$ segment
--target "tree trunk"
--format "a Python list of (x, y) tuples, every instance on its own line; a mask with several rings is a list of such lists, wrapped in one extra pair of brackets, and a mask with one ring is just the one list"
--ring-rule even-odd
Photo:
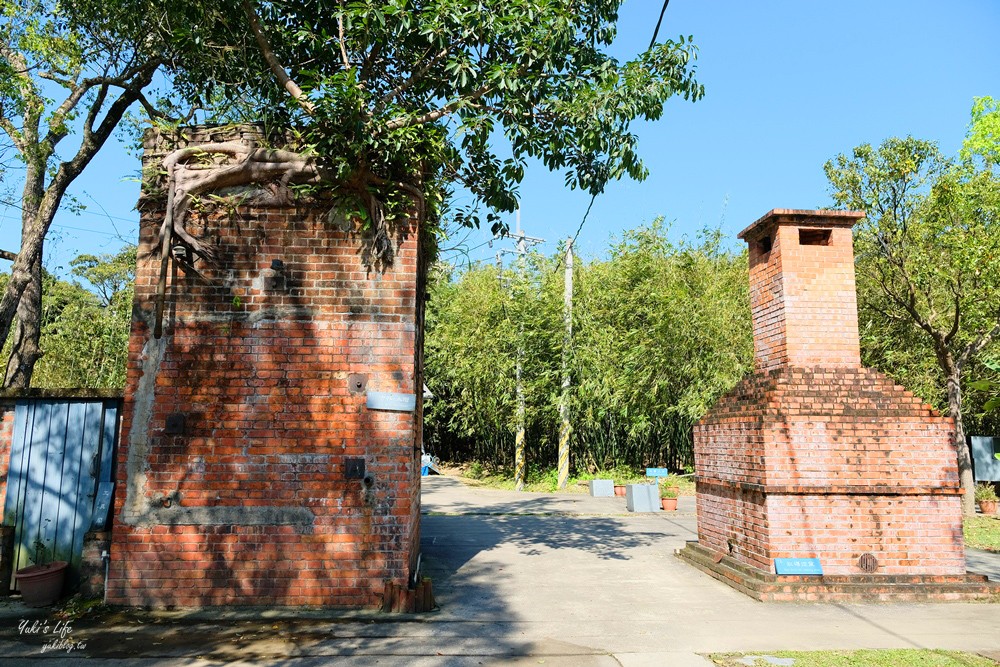
[(7, 365), (3, 386), (9, 388), (28, 388), (30, 383), (36, 361), (41, 357), (40, 341), (42, 296), (42, 278), (41, 257), (32, 266), (30, 279), (24, 290), (18, 303), (16, 314), (17, 319), (14, 325), (12, 349)]
[(962, 408), (961, 375), (959, 367), (951, 362), (946, 370), (947, 376), (947, 391), (949, 411), (954, 420), (955, 426), (955, 443), (960, 481), (963, 493), (962, 498), (962, 511), (965, 516), (975, 516), (975, 510), (973, 465), (970, 451), (965, 435)]
[[(107, 86), (103, 87), (87, 111), (80, 146), (73, 158), (57, 164), (47, 186), (44, 181), (49, 170), (49, 160), (54, 154), (55, 144), (66, 135), (53, 131), (42, 141), (38, 131), (40, 113), (25, 119), (23, 144), (17, 148), (26, 164), (25, 181), (22, 199), (22, 241), (5, 289), (0, 297), (0, 348), (4, 344), (13, 327), (15, 317), (20, 315), (22, 293), (27, 289), (32, 280), (32, 270), (37, 262), (40, 268), (44, 239), (58, 210), (65, 192), (103, 146), (127, 110), (141, 95), (142, 89), (149, 85), (161, 61), (155, 59), (147, 62), (136, 71), (117, 99), (108, 108), (104, 116), (95, 129), (94, 124), (106, 100)], [(24, 367), (29, 371), (25, 383), (30, 382), (30, 367)]]

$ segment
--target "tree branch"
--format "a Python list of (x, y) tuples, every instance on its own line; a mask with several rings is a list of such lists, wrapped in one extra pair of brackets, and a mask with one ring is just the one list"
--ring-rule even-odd
[(485, 85), (466, 96), (455, 100), (436, 110), (414, 117), (400, 117), (389, 121), (386, 125), (386, 129), (389, 131), (433, 122), (452, 113), (462, 106), (470, 101), (478, 99), (490, 92), (493, 88), (489, 85)]
[(264, 35), (256, 13), (249, 0), (243, 0), (242, 5), (259, 48), (272, 73), (280, 84), (293, 99), (297, 101), (306, 113), (310, 115), (314, 114), (314, 106), (307, 98), (296, 82), (290, 78), (284, 68), (277, 59), (268, 41)]
[[(141, 91), (138, 96), (138, 101), (151, 119), (172, 120), (170, 121), (177, 120), (171, 118), (166, 114), (156, 109), (144, 94)], [(192, 107), (192, 113), (194, 108)]]
[[(37, 90), (30, 78), (25, 73), (29, 72), (29, 67), (23, 54), (4, 41), (0, 45), (0, 53), (13, 67), (17, 71), (23, 73), (18, 76), (18, 86), (25, 109), (22, 114), (23, 120), (21, 132), (14, 129), (13, 135), (6, 125), (4, 129), (12, 139), (22, 155), (26, 155), (26, 149), (30, 148), (37, 140), (37, 126), (44, 108)], [(10, 129), (14, 128), (7, 117), (3, 117)]]
[(960, 355), (957, 364), (961, 367), (971, 358), (976, 356), (1000, 334), (1000, 323), (997, 323), (991, 330), (980, 335), (978, 339), (967, 345)]
[(80, 147), (72, 158), (60, 164), (46, 191), (47, 206), (57, 208), (67, 187), (82, 171), (104, 144), (128, 109), (138, 98), (142, 90), (150, 83), (155, 72), (162, 63), (159, 59), (148, 60), (108, 109), (104, 117), (95, 129), (98, 114), (108, 91), (109, 83), (102, 84), (97, 98), (91, 106), (84, 124)]
[(3, 130), (9, 137), (20, 154), (25, 154), (25, 145), (23, 135), (3, 113), (3, 109), (0, 109), (0, 130)]
[(411, 87), (425, 76), (433, 66), (449, 53), (449, 47), (447, 47), (426, 61), (424, 65), (412, 73), (408, 79), (384, 95), (378, 102), (373, 112), (373, 116), (377, 116), (385, 107), (388, 103)]
[(52, 148), (63, 138), (67, 135), (69, 129), (64, 123), (66, 116), (70, 114), (84, 96), (93, 86), (92, 80), (87, 80), (70, 86), (70, 94), (53, 113), (48, 122), (49, 130), (44, 141)]
[(951, 327), (944, 339), (948, 345), (959, 332), (960, 326), (962, 309), (961, 304), (961, 292), (960, 285), (961, 281), (960, 277), (956, 281), (959, 285), (958, 290), (953, 287), (952, 291), (954, 298), (954, 314)]
[[(351, 67), (346, 48), (344, 24), (343, 21), (343, 12), (337, 16), (338, 30), (338, 38), (340, 53), (345, 71), (350, 69)], [(341, 0), (340, 3), (342, 12), (343, 10), (343, 0)]]
[(15, 261), (17, 257), (17, 253), (1, 249), (0, 250), (0, 260)]

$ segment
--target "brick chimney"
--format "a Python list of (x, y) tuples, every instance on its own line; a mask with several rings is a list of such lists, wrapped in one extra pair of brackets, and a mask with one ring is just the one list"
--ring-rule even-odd
[[(984, 578), (966, 574), (953, 423), (884, 375), (861, 366), (851, 228), (864, 213), (773, 209), (738, 235), (749, 244), (749, 271), (756, 368), (718, 401), (694, 427), (694, 453), (697, 476), (698, 538), (678, 554), (696, 567), (761, 600), (891, 600), (972, 599), (997, 594)], [(820, 565), (822, 576), (797, 576), (777, 571), (793, 564)]]
[(738, 236), (749, 244), (749, 273), (756, 370), (770, 370), (781, 365), (802, 366), (860, 366), (860, 358), (852, 236), (851, 228), (865, 213), (852, 211), (813, 211), (774, 209), (742, 231)]

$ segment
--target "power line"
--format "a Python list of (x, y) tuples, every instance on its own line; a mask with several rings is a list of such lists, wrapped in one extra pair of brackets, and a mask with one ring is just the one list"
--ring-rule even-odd
[[(135, 218), (126, 218), (109, 214), (106, 211), (102, 212), (91, 211), (84, 208), (77, 211), (82, 214), (87, 214), (107, 218), (137, 225), (139, 221)], [(23, 208), (19, 205), (8, 200), (4, 200), (0, 199), (0, 205), (17, 209), (23, 211)]]
[[(597, 196), (597, 194), (593, 194), (581, 222), (572, 238), (572, 243), (570, 244), (575, 246), (579, 235), (581, 232), (588, 218)], [(559, 271), (565, 258), (561, 255), (554, 271)]]
[(664, 0), (662, 8), (649, 46), (650, 50), (655, 45), (659, 30), (666, 10), (670, 0)]

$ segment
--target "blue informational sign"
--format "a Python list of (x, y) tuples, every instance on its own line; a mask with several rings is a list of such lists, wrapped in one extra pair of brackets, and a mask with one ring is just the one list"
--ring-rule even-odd
[(665, 477), (670, 475), (669, 469), (665, 468), (646, 468), (646, 477)]
[(367, 396), (366, 405), (368, 409), (392, 411), (411, 412), (415, 410), (416, 400), (415, 394), (368, 391)]
[(95, 502), (91, 529), (96, 530), (103, 530), (106, 526), (109, 512), (113, 498), (114, 482), (100, 482)]
[(823, 575), (822, 568), (818, 558), (775, 558), (774, 561), (776, 574), (781, 575)]

